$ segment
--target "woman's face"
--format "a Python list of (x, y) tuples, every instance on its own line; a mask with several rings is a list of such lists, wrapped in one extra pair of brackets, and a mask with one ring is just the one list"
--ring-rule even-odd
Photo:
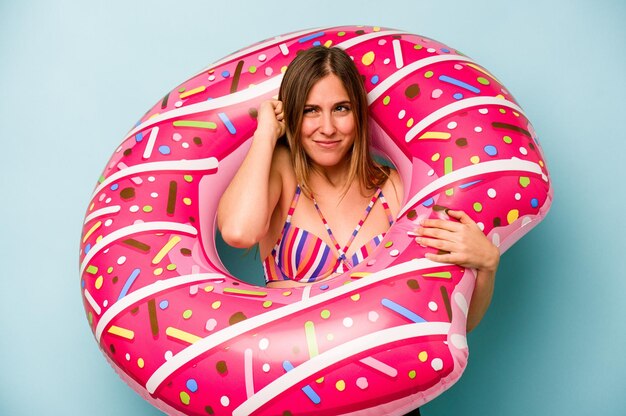
[(322, 167), (334, 167), (344, 160), (351, 149), (355, 139), (355, 121), (349, 96), (340, 79), (335, 74), (330, 74), (317, 82), (310, 91), (304, 106), (301, 130), (301, 141), (304, 149), (313, 162)]

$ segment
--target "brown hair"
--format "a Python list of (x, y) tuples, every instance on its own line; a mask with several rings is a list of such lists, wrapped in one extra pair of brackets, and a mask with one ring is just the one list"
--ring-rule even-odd
[(287, 141), (289, 147), (297, 181), (308, 196), (313, 196), (308, 182), (308, 178), (313, 168), (300, 140), (302, 121), (305, 104), (310, 91), (317, 82), (330, 74), (336, 75), (341, 81), (348, 94), (355, 120), (355, 138), (352, 150), (349, 154), (350, 160), (348, 179), (344, 192), (347, 192), (349, 184), (358, 178), (362, 193), (380, 186), (389, 178), (389, 169), (378, 166), (374, 161), (369, 150), (370, 142), (368, 124), (368, 109), (367, 96), (361, 76), (349, 55), (341, 49), (316, 46), (299, 53), (289, 66), (281, 83), (278, 99), (283, 102)]

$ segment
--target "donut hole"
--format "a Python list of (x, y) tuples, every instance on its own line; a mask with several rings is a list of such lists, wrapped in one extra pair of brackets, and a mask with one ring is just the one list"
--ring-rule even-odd
[(232, 275), (238, 279), (250, 284), (260, 286), (265, 286), (264, 274), (258, 249), (258, 245), (247, 249), (242, 249), (233, 247), (224, 242), (224, 241), (218, 229), (215, 238), (215, 245), (218, 255), (224, 266), (228, 271)]

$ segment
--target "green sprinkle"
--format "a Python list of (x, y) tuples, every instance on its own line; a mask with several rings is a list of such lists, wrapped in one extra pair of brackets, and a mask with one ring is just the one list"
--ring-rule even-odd
[(89, 265), (86, 270), (87, 273), (92, 274), (96, 274), (98, 272), (98, 268), (96, 266), (90, 265)]
[(390, 101), (390, 99), (391, 99), (389, 95), (388, 95), (384, 97), (383, 102), (384, 105), (388, 105)]
[(173, 122), (173, 125), (177, 127), (193, 127), (210, 129), (214, 130), (217, 128), (217, 124), (213, 122), (207, 122), (188, 120), (179, 120)]
[(508, 144), (511, 144), (512, 142), (512, 138), (509, 136), (504, 136), (503, 139), (504, 142)]
[(427, 71), (424, 75), (425, 78), (431, 78), (434, 74), (434, 72), (432, 71)]
[(481, 203), (479, 202), (475, 202), (473, 205), (473, 209), (477, 212), (481, 212), (483, 208)]
[(480, 84), (485, 85), (490, 85), (490, 84), (489, 80), (483, 77), (478, 77), (477, 80)]

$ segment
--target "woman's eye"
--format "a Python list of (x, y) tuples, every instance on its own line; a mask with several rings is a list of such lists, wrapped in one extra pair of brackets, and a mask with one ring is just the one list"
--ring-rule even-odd
[(311, 114), (315, 113), (316, 109), (312, 107), (305, 107), (303, 111), (303, 114), (308, 115), (306, 114)]
[(338, 105), (335, 109), (335, 111), (342, 112), (348, 112), (350, 111), (350, 107), (347, 105)]

